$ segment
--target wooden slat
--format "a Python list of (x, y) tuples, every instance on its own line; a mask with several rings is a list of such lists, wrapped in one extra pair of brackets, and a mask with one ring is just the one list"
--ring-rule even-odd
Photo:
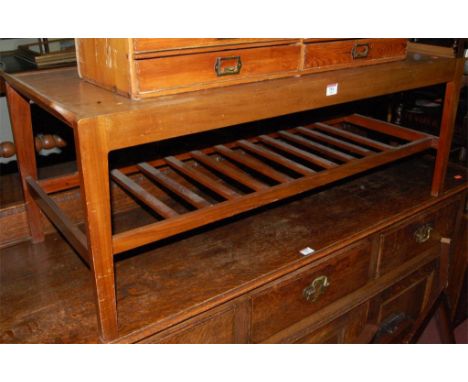
[(222, 145), (218, 145), (214, 147), (216, 151), (224, 156), (248, 167), (256, 171), (257, 172), (266, 176), (281, 183), (291, 181), (289, 180), (293, 179), (288, 176), (277, 171), (269, 166), (254, 158), (246, 155), (243, 155)]
[(127, 176), (120, 171), (116, 169), (111, 171), (111, 175), (113, 180), (117, 183), (125, 190), (161, 216), (165, 218), (170, 218), (178, 215), (178, 213), (161, 201), (147, 191)]
[(348, 151), (359, 155), (366, 156), (374, 154), (375, 152), (364, 147), (359, 146), (348, 142), (343, 141), (339, 139), (312, 129), (309, 125), (308, 127), (300, 127), (296, 129), (305, 135), (310, 137), (343, 149)]
[(239, 140), (237, 142), (240, 147), (253, 153), (257, 155), (261, 156), (278, 164), (295, 172), (299, 174), (306, 175), (312, 175), (315, 171), (299, 163), (293, 161), (279, 154), (260, 146), (246, 140)]
[(283, 138), (290, 141), (319, 152), (328, 156), (332, 158), (337, 159), (344, 162), (347, 162), (356, 158), (350, 155), (328, 147), (313, 141), (309, 140), (297, 135), (284, 131), (279, 131), (278, 134)]
[(316, 155), (303, 150), (291, 145), (265, 135), (258, 137), (261, 141), (271, 146), (293, 155), (297, 157), (324, 168), (329, 169), (337, 166), (337, 164), (330, 161), (324, 158), (322, 158)]
[(191, 153), (194, 158), (202, 163), (207, 166), (232, 179), (255, 191), (263, 190), (268, 188), (268, 186), (258, 181), (246, 173), (216, 161), (211, 158), (200, 151), (192, 151)]
[(41, 209), (63, 235), (84, 261), (89, 265), (89, 256), (86, 236), (62, 211), (57, 205), (51, 197), (47, 195), (38, 183), (31, 177), (27, 177), (26, 180), (28, 187), (34, 197), (36, 202)]
[(363, 144), (377, 149), (383, 151), (394, 148), (391, 146), (386, 144), (357, 134), (338, 128), (322, 123), (315, 123), (314, 125), (318, 127), (319, 129), (324, 131), (330, 133), (346, 138), (360, 144)]
[(424, 138), (429, 135), (419, 132), (397, 125), (387, 122), (382, 121), (372, 118), (357, 114), (353, 114), (345, 117), (345, 121), (356, 125), (364, 127), (368, 129), (380, 132), (388, 135), (393, 136), (400, 138), (404, 140), (412, 141)]
[(237, 192), (214, 180), (209, 177), (196, 169), (187, 165), (183, 162), (173, 156), (165, 157), (165, 161), (174, 169), (178, 171), (202, 185), (206, 187), (212, 191), (228, 200), (236, 198), (240, 196)]
[(321, 186), (347, 177), (417, 153), (432, 147), (432, 138), (427, 138), (407, 144), (396, 149), (376, 154), (370, 157), (366, 157), (356, 161), (351, 161), (335, 168), (317, 173), (311, 176), (296, 179), (288, 183), (279, 184), (261, 191), (245, 195), (240, 200), (222, 202), (207, 209), (193, 211), (175, 218), (137, 228), (113, 236), (113, 248), (115, 254), (143, 245), (198, 227), (271, 203)]
[(207, 207), (213, 205), (210, 203), (200, 196), (196, 194), (181, 184), (170, 178), (157, 169), (147, 163), (143, 162), (138, 164), (138, 168), (147, 176), (168, 189), (196, 208), (202, 208)]

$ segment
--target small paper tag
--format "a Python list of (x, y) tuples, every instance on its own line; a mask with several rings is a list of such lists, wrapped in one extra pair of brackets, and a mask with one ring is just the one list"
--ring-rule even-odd
[(337, 94), (338, 92), (338, 83), (334, 83), (332, 84), (328, 84), (326, 88), (326, 96), (332, 96)]
[(306, 247), (299, 251), (301, 255), (305, 256), (310, 254), (314, 252), (315, 252), (315, 250), (309, 247)]

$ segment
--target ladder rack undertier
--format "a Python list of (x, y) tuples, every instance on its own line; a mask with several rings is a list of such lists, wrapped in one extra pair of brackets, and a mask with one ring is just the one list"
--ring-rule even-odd
[[(154, 213), (156, 222), (113, 235), (113, 252), (116, 254), (230, 217), (336, 181), (431, 148), (438, 149), (438, 137), (355, 114), (349, 116), (324, 123), (318, 123), (236, 141), (174, 156), (170, 156), (151, 162), (143, 162), (132, 168), (115, 169), (110, 172), (111, 180)], [(26, 179), (29, 187), (42, 209), (83, 258), (87, 261), (87, 245), (85, 235), (66, 217), (48, 194), (53, 192), (78, 186), (79, 178), (77, 173), (63, 177), (37, 181), (31, 178)], [(173, 203), (168, 203), (141, 186), (128, 175), (139, 171), (170, 197)], [(174, 208), (174, 204), (183, 205), (183, 210)], [(185, 182), (178, 181), (176, 177), (183, 177)], [(186, 181), (195, 186), (188, 188)]]

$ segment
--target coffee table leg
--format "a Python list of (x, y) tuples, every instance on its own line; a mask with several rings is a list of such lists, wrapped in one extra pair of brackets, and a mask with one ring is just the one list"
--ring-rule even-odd
[(40, 209), (31, 195), (25, 179), (29, 176), (37, 180), (37, 170), (34, 140), (31, 117), (31, 111), (29, 102), (20, 95), (17, 91), (6, 83), (6, 89), (9, 112), (16, 149), (17, 161), (22, 184), (25, 205), (30, 232), (33, 243), (42, 242), (44, 239), (44, 234), (41, 213)]
[(443, 191), (444, 187), (446, 172), (448, 164), (456, 117), (460, 93), (460, 88), (462, 77), (464, 60), (460, 58), (457, 61), (457, 67), (454, 79), (453, 81), (447, 83), (445, 93), (442, 118), (441, 122), (439, 138), (439, 147), (437, 153), (432, 184), (431, 196), (437, 196)]
[(117, 337), (118, 333), (114, 268), (112, 245), (112, 239), (108, 159), (107, 140), (104, 130), (95, 120), (79, 121), (75, 129), (75, 140), (78, 166), (81, 178), (81, 189), (86, 218), (87, 228), (88, 248), (90, 256), (90, 262), (96, 295), (99, 330), (102, 342), (108, 342)]

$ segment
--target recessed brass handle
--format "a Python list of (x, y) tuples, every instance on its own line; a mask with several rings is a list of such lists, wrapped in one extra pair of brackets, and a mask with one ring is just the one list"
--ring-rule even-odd
[(414, 231), (414, 236), (417, 243), (423, 243), (429, 240), (431, 236), (431, 231), (432, 233), (433, 229), (432, 225), (428, 223), (423, 225), (416, 229), (415, 233)]
[(364, 44), (355, 44), (352, 49), (352, 58), (354, 59), (365, 58), (368, 56), (370, 48), (368, 43)]
[[(242, 64), (240, 56), (233, 56), (229, 57), (217, 57), (215, 64), (215, 71), (217, 76), (221, 76), (239, 74), (242, 67)], [(232, 65), (227, 65), (228, 63), (232, 63)]]
[(323, 275), (314, 279), (309, 286), (306, 287), (303, 291), (303, 295), (306, 300), (310, 302), (315, 302), (326, 290), (330, 285), (330, 283), (327, 276)]

